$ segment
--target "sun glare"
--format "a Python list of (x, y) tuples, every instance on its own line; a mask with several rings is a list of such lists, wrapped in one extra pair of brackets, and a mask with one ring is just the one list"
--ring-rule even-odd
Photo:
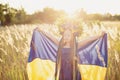
[(118, 0), (115, 1), (115, 0), (108, 1), (110, 0), (90, 0), (92, 1), (84, 0), (48, 0), (50, 1), (46, 0), (29, 0), (31, 1), (23, 0), (1, 0), (0, 3), (10, 3), (8, 4), (12, 7), (19, 8), (23, 7), (24, 8), (26, 12), (30, 14), (35, 12), (36, 11), (44, 9), (45, 7), (49, 7), (54, 8), (58, 10), (63, 10), (68, 13), (69, 17), (70, 15), (71, 17), (74, 12), (75, 11), (82, 8), (87, 12), (90, 13), (106, 13), (108, 12), (112, 14), (119, 13), (120, 13), (120, 7), (119, 9), (120, 1)]

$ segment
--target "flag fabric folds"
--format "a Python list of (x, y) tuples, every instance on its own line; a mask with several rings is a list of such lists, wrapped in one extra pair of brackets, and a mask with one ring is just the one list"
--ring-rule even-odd
[[(29, 80), (55, 80), (55, 69), (56, 61), (58, 46), (53, 43), (47, 36), (40, 32), (36, 29), (34, 29), (33, 33), (30, 47), (30, 51), (27, 66), (27, 72)], [(107, 67), (107, 34), (105, 34), (102, 38), (98, 39), (91, 43), (79, 49), (78, 48), (77, 54), (78, 58), (78, 67), (81, 74), (81, 80), (104, 80), (105, 78)]]

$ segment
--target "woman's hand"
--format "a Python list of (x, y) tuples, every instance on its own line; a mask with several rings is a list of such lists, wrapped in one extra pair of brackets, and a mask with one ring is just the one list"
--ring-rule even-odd
[(43, 32), (43, 30), (39, 27), (37, 27), (37, 29), (39, 32)]
[(106, 32), (104, 31), (102, 31), (100, 37), (100, 38), (104, 36)]
[(102, 31), (100, 35), (94, 36), (91, 38), (91, 37), (78, 43), (78, 49), (88, 44), (89, 44), (94, 41), (98, 39), (99, 39), (104, 36), (106, 32), (104, 31)]

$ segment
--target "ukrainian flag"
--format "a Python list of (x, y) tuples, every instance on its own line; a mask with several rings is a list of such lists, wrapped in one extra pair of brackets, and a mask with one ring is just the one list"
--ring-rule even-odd
[[(58, 46), (56, 45), (48, 38), (43, 34), (36, 29), (33, 32), (30, 48), (30, 52), (28, 60), (27, 69), (28, 76), (29, 80), (55, 80), (55, 69), (56, 61)], [(107, 36), (105, 33), (104, 37), (97, 40), (90, 44), (79, 49), (77, 55), (79, 59), (78, 62), (79, 72), (80, 70), (82, 80), (104, 80), (105, 78), (107, 66)]]
[(105, 80), (105, 78), (107, 67), (107, 52), (108, 54), (107, 49), (107, 34), (106, 34), (102, 37), (104, 38), (101, 38), (86, 46), (81, 48), (81, 49), (78, 50), (78, 54), (77, 54), (79, 58), (79, 65), (78, 63), (79, 68), (82, 78), (82, 80)]

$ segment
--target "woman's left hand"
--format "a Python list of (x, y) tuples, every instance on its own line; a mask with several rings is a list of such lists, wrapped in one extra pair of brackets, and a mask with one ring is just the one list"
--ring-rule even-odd
[(103, 37), (104, 36), (106, 32), (104, 31), (103, 30), (100, 36), (101, 37)]

